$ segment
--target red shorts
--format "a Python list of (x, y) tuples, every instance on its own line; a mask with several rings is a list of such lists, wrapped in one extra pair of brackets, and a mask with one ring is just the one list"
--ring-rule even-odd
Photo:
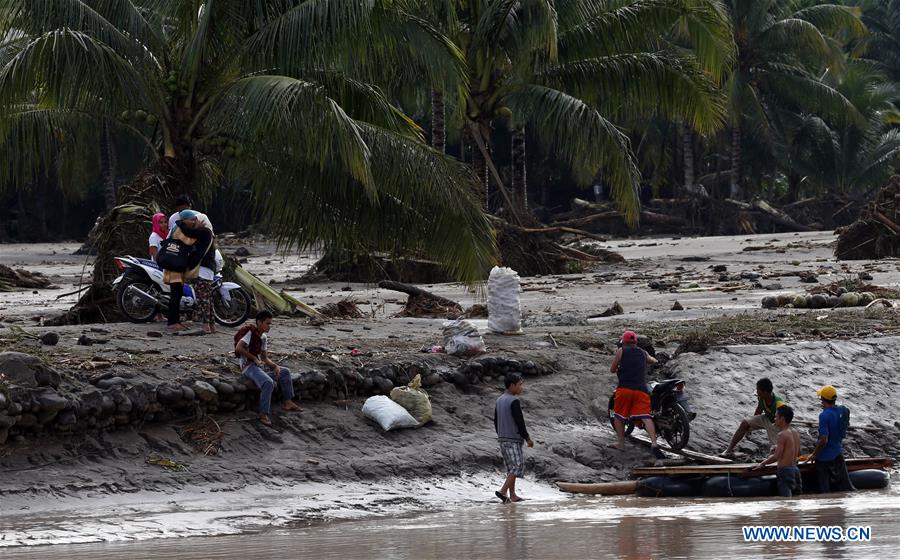
[(648, 419), (652, 418), (651, 413), (651, 402), (649, 394), (645, 392), (632, 389), (620, 387), (616, 389), (614, 401), (614, 416), (620, 420), (630, 420)]

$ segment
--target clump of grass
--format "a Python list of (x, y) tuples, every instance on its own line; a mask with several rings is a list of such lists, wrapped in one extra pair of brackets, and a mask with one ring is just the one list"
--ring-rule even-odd
[(712, 336), (705, 331), (694, 330), (689, 332), (683, 336), (675, 352), (676, 356), (684, 353), (691, 352), (700, 354), (705, 353), (710, 345), (714, 343)]

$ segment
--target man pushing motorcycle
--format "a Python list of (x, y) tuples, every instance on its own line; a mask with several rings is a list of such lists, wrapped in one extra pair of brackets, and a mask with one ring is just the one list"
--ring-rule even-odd
[(617, 442), (608, 446), (617, 449), (624, 449), (625, 431), (625, 422), (629, 420), (642, 422), (650, 437), (652, 454), (657, 458), (666, 458), (657, 445), (657, 435), (651, 411), (651, 400), (647, 380), (647, 364), (654, 364), (658, 361), (637, 345), (637, 334), (629, 329), (623, 333), (619, 350), (615, 354), (610, 370), (619, 377), (614, 399), (614, 424), (617, 437)]

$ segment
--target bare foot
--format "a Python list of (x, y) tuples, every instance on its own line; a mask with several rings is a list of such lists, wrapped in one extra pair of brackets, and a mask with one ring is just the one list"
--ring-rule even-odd
[(303, 408), (292, 401), (286, 401), (282, 406), (282, 410), (289, 412), (302, 412)]
[(177, 324), (172, 324), (167, 326), (167, 330), (171, 332), (176, 332), (183, 331), (188, 329), (189, 328), (182, 323), (175, 323)]
[(608, 448), (619, 450), (624, 450), (624, 445), (621, 445), (616, 443), (612, 443), (605, 446)]
[(522, 502), (520, 501), (525, 501), (525, 498), (520, 497), (516, 495), (509, 497), (509, 501), (513, 503)]
[(266, 414), (259, 414), (258, 416), (258, 420), (264, 425), (268, 427), (272, 427), (272, 423), (268, 415)]

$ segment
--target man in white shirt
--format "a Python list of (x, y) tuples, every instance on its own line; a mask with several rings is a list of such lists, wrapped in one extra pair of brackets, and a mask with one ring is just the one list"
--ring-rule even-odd
[(271, 329), (273, 314), (265, 309), (256, 314), (255, 324), (248, 324), (241, 328), (235, 336), (235, 355), (240, 358), (240, 366), (242, 374), (253, 381), (260, 390), (260, 397), (258, 411), (258, 418), (262, 424), (272, 427), (272, 423), (270, 418), (271, 398), (274, 388), (274, 381), (278, 382), (283, 398), (282, 410), (286, 412), (299, 412), (304, 409), (292, 401), (294, 394), (290, 370), (274, 363), (267, 355), (267, 334)]
[(176, 223), (180, 219), (180, 211), (193, 208), (191, 198), (187, 195), (181, 195), (175, 199), (175, 212), (169, 216), (168, 223), (168, 232), (174, 230)]

